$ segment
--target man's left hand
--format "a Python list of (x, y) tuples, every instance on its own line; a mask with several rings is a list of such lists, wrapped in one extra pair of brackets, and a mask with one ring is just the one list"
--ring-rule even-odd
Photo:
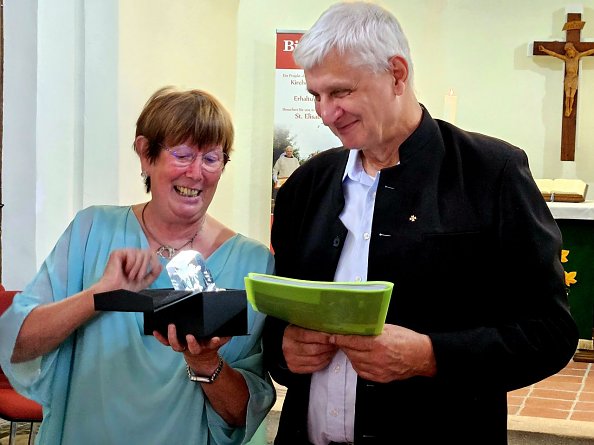
[(343, 350), (351, 362), (354, 369), (361, 378), (376, 382), (385, 383), (395, 380), (403, 380), (415, 376), (426, 376), (433, 377), (436, 373), (436, 363), (430, 338), (426, 335), (421, 334), (401, 326), (385, 324), (381, 334), (377, 336), (343, 335), (333, 335), (330, 341)]

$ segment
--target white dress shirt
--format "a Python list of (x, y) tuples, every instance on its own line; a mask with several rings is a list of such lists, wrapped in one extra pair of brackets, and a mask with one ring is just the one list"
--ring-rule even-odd
[[(308, 416), (308, 429), (309, 441), (315, 445), (327, 445), (330, 441), (341, 442), (352, 442), (354, 438), (355, 403), (357, 375), (347, 357), (342, 351), (338, 351), (329, 365), (323, 370), (313, 373), (311, 383)], [(343, 179), (343, 191), (345, 198), (345, 206), (339, 217), (348, 231), (333, 281), (367, 281), (368, 255), (374, 205), (379, 173), (374, 178), (368, 175), (363, 168), (359, 150), (351, 150)]]

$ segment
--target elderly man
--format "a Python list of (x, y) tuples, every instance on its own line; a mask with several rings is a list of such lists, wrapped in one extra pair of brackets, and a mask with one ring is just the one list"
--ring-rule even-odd
[(292, 146), (286, 146), (284, 153), (282, 153), (274, 164), (272, 174), (276, 189), (280, 188), (284, 183), (289, 176), (300, 166), (299, 161), (293, 154), (294, 150)]
[(570, 313), (560, 259), (561, 234), (531, 175), (525, 152), (494, 137), (468, 132), (433, 117), (414, 95), (413, 66), (406, 38), (395, 16), (371, 2), (334, 3), (301, 39), (293, 58), (304, 70), (307, 86), (323, 123), (339, 137), (344, 147), (323, 151), (301, 166), (278, 192), (271, 238), (278, 275), (300, 279), (334, 281), (390, 280), (394, 287), (383, 332), (378, 336), (340, 335), (308, 330), (268, 316), (266, 320), (263, 351), (272, 377), (287, 388), (275, 445), (323, 445), (345, 443), (363, 445), (455, 443), (459, 445), (507, 444), (507, 392), (536, 382), (561, 370), (576, 351), (578, 331)]

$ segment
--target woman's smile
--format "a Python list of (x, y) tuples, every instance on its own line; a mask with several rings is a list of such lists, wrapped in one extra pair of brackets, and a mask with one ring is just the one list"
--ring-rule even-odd
[(182, 196), (189, 197), (196, 197), (200, 195), (202, 191), (203, 190), (193, 189), (188, 187), (180, 186), (174, 186), (175, 191), (180, 195)]

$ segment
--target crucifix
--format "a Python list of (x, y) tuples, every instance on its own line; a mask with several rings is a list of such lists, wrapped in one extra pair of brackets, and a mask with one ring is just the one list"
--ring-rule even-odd
[(594, 42), (582, 42), (580, 38), (581, 30), (585, 24), (581, 19), (581, 13), (573, 12), (567, 12), (567, 21), (562, 29), (566, 32), (566, 41), (555, 41), (551, 42), (535, 41), (533, 45), (533, 55), (548, 55), (563, 60), (565, 64), (563, 113), (562, 122), (561, 149), (561, 161), (574, 161), (575, 155), (576, 120), (577, 107), (579, 68), (580, 58), (594, 54)]

